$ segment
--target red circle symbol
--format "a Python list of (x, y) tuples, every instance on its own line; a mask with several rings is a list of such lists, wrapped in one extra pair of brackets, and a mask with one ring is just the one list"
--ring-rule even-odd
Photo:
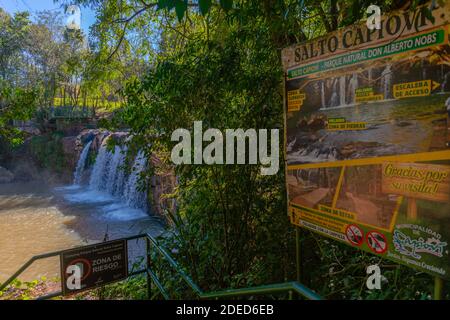
[(388, 245), (387, 240), (385, 235), (377, 231), (369, 231), (366, 236), (366, 240), (367, 244), (371, 251), (375, 252), (373, 253), (381, 254), (386, 252), (388, 248)]
[(351, 224), (352, 225), (348, 225), (345, 232), (347, 240), (352, 244), (358, 246), (360, 246), (363, 242), (364, 238), (364, 234), (362, 230), (362, 229), (355, 225)]

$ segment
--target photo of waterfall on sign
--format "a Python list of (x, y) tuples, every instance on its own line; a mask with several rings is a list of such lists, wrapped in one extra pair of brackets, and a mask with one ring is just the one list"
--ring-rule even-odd
[(449, 49), (446, 45), (436, 49), (417, 52), (414, 56), (403, 59), (399, 57), (362, 64), (358, 68), (350, 67), (335, 71), (323, 72), (303, 78), (290, 80), (287, 85), (287, 91), (301, 91), (305, 96), (299, 112), (287, 112), (287, 159), (289, 164), (296, 164), (414, 153), (448, 149), (446, 103), (450, 95), (450, 66), (444, 63), (444, 56)]

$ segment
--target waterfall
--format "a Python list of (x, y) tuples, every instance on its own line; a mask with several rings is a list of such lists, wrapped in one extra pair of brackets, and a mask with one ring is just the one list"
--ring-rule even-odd
[(114, 195), (118, 186), (117, 183), (118, 178), (120, 173), (123, 173), (123, 170), (121, 170), (121, 166), (123, 165), (125, 157), (125, 155), (121, 148), (119, 146), (115, 146), (114, 153), (110, 162), (108, 172), (107, 170), (106, 183), (106, 188), (108, 193)]
[(447, 72), (443, 78), (443, 83), (441, 85), (441, 91), (442, 93), (446, 92), (447, 86), (449, 86), (450, 80), (450, 72)]
[(387, 65), (385, 69), (383, 71), (381, 75), (381, 79), (382, 87), (384, 94), (384, 99), (390, 99), (391, 97), (391, 88), (392, 76), (391, 65)]
[(321, 103), (322, 109), (325, 109), (326, 108), (325, 95), (325, 86), (324, 81), (321, 81)]
[(131, 208), (136, 209), (147, 210), (147, 201), (146, 192), (138, 190), (139, 180), (140, 175), (146, 167), (147, 160), (143, 152), (139, 152), (135, 160), (128, 177), (123, 169), (126, 157), (126, 148), (115, 146), (114, 152), (109, 151), (104, 142), (98, 153), (97, 158), (92, 171), (89, 183), (89, 189), (96, 191), (105, 192), (110, 195), (125, 202)]
[(77, 185), (81, 183), (81, 181), (86, 163), (87, 155), (88, 157), (90, 147), (93, 141), (89, 141), (84, 147), (80, 155), (76, 168), (74, 175), (74, 184)]
[(426, 80), (427, 78), (426, 62), (423, 58), (421, 61), (422, 76), (422, 80)]
[(339, 90), (340, 106), (342, 106), (346, 104), (346, 81), (345, 76), (341, 76), (339, 79)]
[(129, 176), (126, 184), (124, 189), (123, 198), (131, 208), (146, 209), (146, 193), (143, 191), (139, 191), (138, 188), (139, 179), (141, 172), (145, 169), (147, 161), (143, 152), (139, 152), (132, 167), (132, 171)]
[(103, 190), (106, 183), (106, 177), (105, 173), (111, 159), (112, 155), (107, 149), (106, 145), (102, 144), (99, 150), (91, 175), (90, 179), (89, 184), (90, 189), (97, 190)]
[(349, 95), (350, 97), (349, 104), (354, 104), (355, 102), (355, 98), (356, 94), (355, 92), (358, 88), (358, 77), (356, 73), (354, 73), (350, 81), (349, 86)]
[(334, 79), (333, 84), (332, 94), (330, 100), (329, 106), (332, 107), (334, 107), (338, 105), (339, 101), (338, 102), (337, 85), (337, 79)]

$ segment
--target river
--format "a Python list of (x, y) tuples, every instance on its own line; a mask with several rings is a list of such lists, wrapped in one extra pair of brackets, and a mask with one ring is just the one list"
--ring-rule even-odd
[[(34, 181), (25, 183), (0, 184), (0, 282), (5, 280), (11, 275), (25, 262), (34, 255), (77, 246), (103, 241), (106, 235), (111, 240), (136, 234), (146, 232), (156, 236), (163, 231), (163, 223), (157, 218), (148, 214), (141, 210), (131, 208), (118, 198), (96, 190), (92, 190), (89, 186), (65, 185), (49, 185), (41, 181)], [(50, 279), (59, 277), (59, 265), (58, 258), (50, 258), (36, 263), (28, 270), (20, 276), (20, 280), (29, 281), (43, 277)], [(130, 256), (135, 257), (142, 254), (142, 244), (136, 247), (130, 246)]]

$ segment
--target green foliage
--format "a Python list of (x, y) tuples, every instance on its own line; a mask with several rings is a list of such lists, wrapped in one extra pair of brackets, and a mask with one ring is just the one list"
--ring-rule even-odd
[(64, 173), (67, 168), (66, 160), (65, 159), (61, 139), (63, 135), (57, 132), (51, 135), (45, 135), (33, 137), (30, 144), (30, 151), (34, 159), (39, 163), (41, 167), (51, 170), (57, 173)]
[(112, 299), (113, 300), (143, 300), (147, 299), (147, 278), (143, 275), (138, 275), (121, 282), (105, 286), (105, 287), (97, 290), (96, 295), (99, 299), (106, 300)]
[[(179, 21), (182, 20), (185, 14), (188, 9), (188, 0), (158, 0), (158, 9), (166, 9), (169, 11), (175, 9)], [(221, 0), (217, 1), (209, 0), (199, 0), (198, 2), (199, 10), (201, 14), (205, 15), (209, 12), (211, 7), (213, 3), (217, 4), (226, 11), (232, 8), (233, 0)]]
[[(303, 271), (304, 283), (312, 288), (328, 299), (400, 299), (404, 300), (415, 299), (419, 300), (432, 299), (433, 281), (429, 275), (401, 265), (396, 264), (373, 255), (309, 232), (304, 230), (302, 238), (302, 252), (304, 256)], [(367, 266), (377, 264), (381, 267), (382, 277), (381, 290), (368, 290), (366, 286), (367, 276), (366, 272)], [(447, 283), (447, 288), (450, 288), (450, 284)]]
[(34, 299), (34, 292), (37, 287), (48, 280), (44, 277), (39, 280), (35, 280), (27, 282), (23, 282), (16, 278), (8, 287), (3, 290), (5, 291), (0, 291), (0, 300), (30, 300)]
[(3, 142), (12, 146), (17, 146), (23, 142), (23, 133), (13, 126), (13, 121), (25, 121), (30, 119), (33, 115), (36, 108), (36, 100), (37, 94), (35, 90), (30, 89), (14, 88), (8, 85), (4, 82), (0, 80), (0, 138)]

